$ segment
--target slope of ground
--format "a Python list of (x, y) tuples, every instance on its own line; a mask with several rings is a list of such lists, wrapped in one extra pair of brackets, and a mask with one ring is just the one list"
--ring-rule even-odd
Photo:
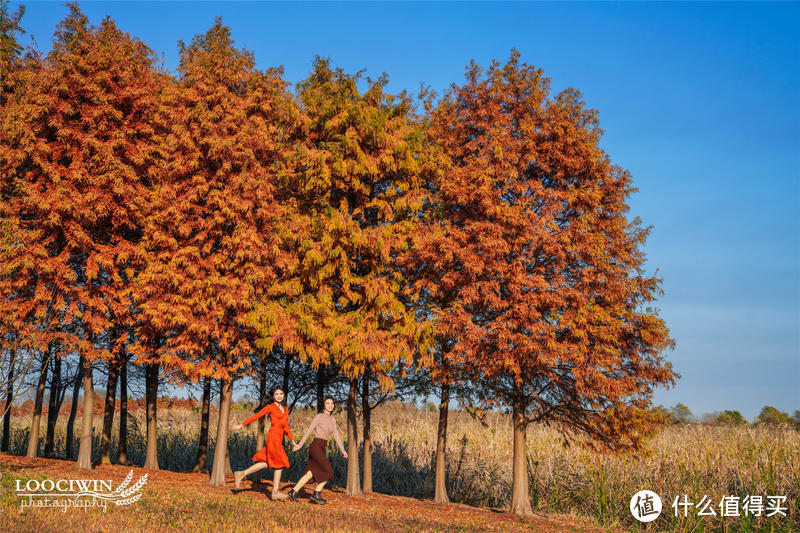
[[(340, 489), (324, 491), (328, 504), (322, 507), (308, 502), (312, 485), (307, 487), (298, 503), (270, 501), (271, 482), (256, 484), (244, 479), (241, 490), (234, 489), (232, 475), (225, 488), (209, 487), (207, 475), (166, 471), (149, 472), (142, 468), (113, 465), (96, 466), (92, 471), (77, 470), (73, 461), (40, 458), (32, 459), (0, 453), (0, 470), (2, 481), (0, 531), (112, 531), (227, 531), (352, 532), (437, 531), (488, 532), (529, 531), (547, 533), (574, 532), (609, 532), (622, 530), (601, 528), (582, 517), (538, 515), (522, 520), (502, 510), (478, 508), (458, 504), (438, 505), (428, 500), (373, 494), (358, 498), (347, 497)], [(141, 499), (128, 506), (108, 505), (107, 512), (98, 507), (91, 508), (29, 507), (22, 510), (16, 490), (18, 479), (23, 487), (28, 479), (90, 479), (111, 480), (114, 487), (119, 486), (132, 469), (134, 481), (148, 473), (147, 481), (141, 489)], [(283, 483), (281, 489), (287, 492), (291, 484)]]

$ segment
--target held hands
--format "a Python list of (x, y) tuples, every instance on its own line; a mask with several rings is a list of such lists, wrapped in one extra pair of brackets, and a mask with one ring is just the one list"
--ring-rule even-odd
[(295, 452), (296, 452), (302, 447), (297, 444), (298, 443), (293, 443), (292, 447), (292, 451)]

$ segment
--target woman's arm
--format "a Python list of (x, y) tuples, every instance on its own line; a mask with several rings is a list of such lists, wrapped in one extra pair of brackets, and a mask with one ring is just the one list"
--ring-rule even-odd
[(295, 443), (295, 440), (293, 436), (289, 427), (288, 420), (287, 423), (285, 430), (285, 435), (287, 435), (292, 443)]
[(269, 404), (263, 408), (258, 412), (244, 421), (240, 424), (235, 425), (230, 428), (236, 430), (240, 429), (245, 426), (260, 418), (268, 413), (272, 404)]
[(308, 438), (312, 431), (318, 424), (320, 420), (320, 416), (318, 413), (312, 420), (312, 421), (302, 438), (300, 442), (295, 445), (297, 449), (301, 448)]
[(295, 440), (291, 432), (289, 425), (288, 409), (285, 405), (284, 408), (286, 411), (286, 425), (285, 427), (284, 434), (288, 436), (290, 440), (290, 441), (293, 445), (295, 444)]
[(347, 458), (347, 453), (344, 447), (340, 436), (338, 431), (338, 427), (334, 418), (334, 437), (337, 444), (344, 457)]

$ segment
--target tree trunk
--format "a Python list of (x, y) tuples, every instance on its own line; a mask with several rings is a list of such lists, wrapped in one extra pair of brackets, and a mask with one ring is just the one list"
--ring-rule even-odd
[(40, 426), (42, 407), (47, 375), (48, 367), (50, 359), (51, 348), (48, 348), (48, 353), (45, 357), (43, 353), (42, 364), (35, 399), (34, 409), (31, 426), (29, 434), (29, 439), (26, 457), (31, 458), (37, 457), (38, 453), (38, 449)]
[(527, 422), (525, 418), (525, 401), (521, 384), (514, 383), (512, 406), (513, 434), (513, 459), (511, 512), (516, 515), (529, 516), (533, 514), (529, 498), (529, 489), (527, 467), (527, 455), (526, 436)]
[(103, 420), (103, 427), (100, 444), (100, 464), (111, 464), (110, 454), (110, 450), (114, 412), (115, 408), (116, 394), (119, 364), (118, 360), (112, 360), (108, 366), (108, 379), (106, 391)]
[(204, 381), (201, 414), (201, 424), (196, 463), (192, 472), (208, 473), (208, 459), (207, 455), (210, 403), (211, 381), (211, 377), (206, 377)]
[(54, 436), (55, 428), (59, 412), (60, 404), (58, 397), (61, 377), (61, 358), (56, 355), (55, 356), (53, 374), (51, 380), (50, 393), (48, 409), (48, 418), (46, 440), (43, 455), (45, 457), (54, 457)]
[(0, 446), (0, 451), (8, 452), (10, 436), (10, 412), (13, 399), (13, 370), (17, 351), (12, 348), (10, 351), (10, 361), (6, 394), (6, 400), (4, 408), (3, 433), (2, 443)]
[(232, 380), (228, 379), (223, 381), (222, 391), (219, 402), (219, 412), (217, 434), (215, 452), (210, 479), (211, 486), (225, 487), (225, 474), (226, 466), (227, 448), (229, 417), (232, 393)]
[[(232, 475), (233, 473), (232, 469), (230, 464), (229, 451), (226, 444), (225, 459), (225, 475)], [(221, 379), (219, 383), (220, 385), (219, 395), (221, 399), (224, 392), (224, 381)], [(232, 389), (232, 381), (231, 383), (231, 391)], [(232, 397), (231, 402), (232, 404)]]
[(441, 399), (439, 411), (435, 465), (435, 489), (434, 502), (448, 504), (449, 502), (446, 485), (446, 448), (448, 421), (449, 397), (449, 384), (443, 383), (441, 387)]
[(66, 431), (65, 459), (72, 460), (74, 456), (74, 424), (77, 414), (79, 395), (84, 371), (82, 357), (78, 364), (78, 368), (73, 386), (71, 409), (67, 424)]
[(131, 465), (127, 457), (127, 420), (128, 416), (127, 403), (127, 368), (128, 364), (127, 353), (124, 351), (120, 366), (120, 373), (119, 377), (120, 385), (120, 414), (119, 431), (118, 454), (118, 459), (117, 463), (121, 465)]
[(90, 361), (82, 356), (81, 362), (83, 369), (83, 380), (84, 396), (81, 433), (77, 463), (77, 469), (92, 469), (91, 457), (92, 447), (92, 439), (94, 400), (92, 373), (92, 366)]
[(157, 398), (158, 384), (159, 364), (149, 364), (145, 366), (146, 382), (146, 420), (147, 434), (146, 457), (144, 468), (150, 470), (159, 470), (157, 451)]
[(360, 478), (358, 457), (357, 426), (357, 420), (356, 411), (358, 391), (358, 378), (350, 379), (350, 386), (347, 401), (347, 418), (348, 454), (347, 473), (346, 494), (350, 496), (362, 496)]
[(324, 410), (325, 388), (327, 381), (327, 369), (324, 365), (320, 365), (317, 370), (316, 395), (317, 405), (317, 409), (318, 413), (322, 413)]
[(371, 438), (371, 411), (369, 403), (369, 391), (370, 369), (367, 365), (362, 381), (362, 392), (363, 434), (363, 469), (362, 492), (366, 494), (372, 493), (372, 471)]

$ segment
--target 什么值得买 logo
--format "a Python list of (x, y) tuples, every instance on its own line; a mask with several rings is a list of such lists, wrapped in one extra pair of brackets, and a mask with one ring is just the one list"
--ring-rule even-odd
[(120, 506), (129, 505), (137, 501), (142, 495), (140, 491), (146, 482), (148, 474), (144, 474), (141, 478), (131, 485), (134, 470), (130, 470), (124, 481), (112, 491), (112, 481), (106, 480), (66, 479), (54, 480), (46, 479), (42, 481), (33, 479), (25, 481), (17, 480), (15, 493), (21, 498), (20, 509), (39, 507), (59, 507), (64, 513), (69, 507), (81, 508), (100, 507), (105, 513), (110, 502)]
[(647, 490), (642, 490), (633, 495), (629, 506), (632, 514), (639, 522), (650, 522), (656, 519), (661, 514), (662, 508), (662, 503), (660, 498), (655, 492)]

